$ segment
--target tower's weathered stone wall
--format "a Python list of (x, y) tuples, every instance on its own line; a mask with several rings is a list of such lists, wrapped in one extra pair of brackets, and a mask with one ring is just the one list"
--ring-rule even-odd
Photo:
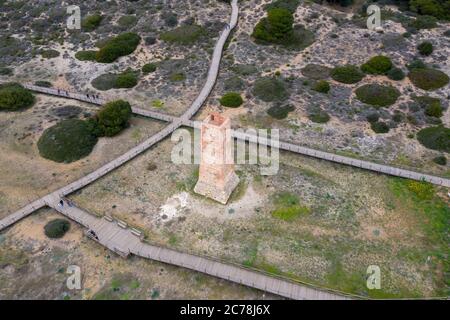
[(231, 137), (231, 127), (229, 118), (224, 117), (217, 113), (212, 113), (203, 122), (201, 128), (201, 154), (199, 174), (199, 178), (194, 190), (197, 193), (206, 196), (224, 204), (228, 201), (228, 199), (232, 192), (239, 183), (239, 179), (234, 170), (234, 164), (233, 141)]

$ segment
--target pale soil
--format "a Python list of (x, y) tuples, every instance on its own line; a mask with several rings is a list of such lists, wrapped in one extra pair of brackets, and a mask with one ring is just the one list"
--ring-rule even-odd
[(17, 113), (1, 112), (0, 148), (2, 155), (0, 159), (0, 205), (0, 217), (3, 217), (31, 201), (71, 182), (85, 175), (117, 157), (144, 140), (148, 138), (163, 128), (164, 124), (159, 122), (134, 116), (130, 122), (130, 127), (114, 138), (100, 138), (90, 155), (84, 158), (69, 164), (58, 163), (42, 158), (39, 154), (37, 143), (44, 130), (58, 122), (57, 118), (50, 113), (52, 109), (68, 105), (81, 106), (85, 112), (94, 114), (98, 109), (94, 106), (75, 101), (39, 95), (35, 105), (25, 111)]
[[(272, 299), (277, 297), (201, 274), (159, 263), (134, 257), (127, 260), (122, 259), (84, 236), (82, 228), (72, 222), (70, 229), (62, 239), (49, 239), (45, 236), (43, 228), (48, 221), (62, 216), (49, 209), (45, 209), (20, 222), (8, 230), (0, 233), (0, 299), (87, 299), (96, 298), (99, 291), (112, 292), (117, 279), (127, 278), (121, 281), (121, 291), (128, 287), (127, 291), (113, 298), (128, 299)], [(71, 290), (66, 287), (66, 281), (69, 276), (66, 272), (69, 265), (76, 265), (81, 268), (82, 284), (81, 290)], [(9, 261), (14, 254), (11, 262), (4, 264), (5, 259)], [(154, 291), (158, 292), (158, 296), (153, 296)]]
[[(170, 160), (170, 154), (173, 143), (167, 139), (153, 149), (99, 181), (70, 197), (80, 206), (96, 214), (110, 214), (126, 221), (144, 231), (150, 242), (240, 263), (251, 260), (253, 266), (266, 270), (276, 269), (279, 273), (326, 286), (344, 287), (347, 277), (363, 274), (370, 264), (380, 265), (384, 273), (384, 292), (432, 296), (436, 285), (433, 279), (434, 272), (426, 263), (403, 258), (399, 252), (427, 252), (426, 238), (421, 230), (419, 218), (399, 204), (392, 207), (393, 199), (388, 187), (392, 178), (291, 154), (282, 153), (279, 173), (274, 176), (260, 177), (257, 167), (245, 165), (238, 166), (241, 181), (245, 184), (226, 206), (192, 193), (192, 188), (195, 183), (195, 165), (173, 165)], [(270, 196), (280, 191), (287, 191), (298, 195), (301, 203), (312, 209), (310, 215), (286, 222), (273, 218), (270, 213), (274, 207)], [(339, 264), (347, 274), (336, 283), (328, 282)], [(158, 168), (150, 172), (147, 168), (149, 163), (155, 163)], [(162, 218), (162, 212), (170, 207), (170, 216)], [(360, 286), (364, 292), (364, 281), (361, 277)]]

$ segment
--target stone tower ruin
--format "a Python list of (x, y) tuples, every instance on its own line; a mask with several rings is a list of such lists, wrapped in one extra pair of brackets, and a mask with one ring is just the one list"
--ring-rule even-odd
[(199, 178), (194, 190), (197, 193), (215, 200), (225, 205), (230, 195), (239, 183), (239, 179), (234, 170), (234, 162), (233, 141), (231, 135), (231, 130), (230, 119), (223, 116), (217, 113), (211, 113), (203, 122), (201, 128), (200, 148), (201, 152)]

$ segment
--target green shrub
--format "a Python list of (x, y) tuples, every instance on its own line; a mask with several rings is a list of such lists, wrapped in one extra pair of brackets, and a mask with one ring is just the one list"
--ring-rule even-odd
[(9, 68), (5, 67), (0, 67), (0, 75), (11, 75), (13, 74), (13, 70)]
[(132, 71), (125, 71), (124, 73), (118, 74), (116, 79), (115, 88), (131, 88), (137, 85), (138, 81), (137, 73)]
[(102, 135), (107, 136), (113, 136), (117, 134), (129, 125), (129, 120), (131, 116), (132, 112), (131, 107), (129, 103), (123, 100), (117, 100), (105, 104), (102, 108), (97, 114), (98, 125)]
[(409, 23), (409, 26), (418, 30), (423, 29), (431, 29), (437, 27), (437, 19), (432, 16), (429, 16), (425, 15), (423, 16), (418, 16)]
[(45, 87), (48, 88), (52, 87), (52, 83), (48, 81), (41, 81), (39, 80), (35, 82), (34, 85), (41, 87)]
[(202, 26), (196, 25), (182, 25), (172, 30), (165, 32), (160, 35), (160, 39), (167, 42), (183, 45), (191, 45), (199, 40), (206, 32)]
[(332, 71), (328, 67), (316, 64), (307, 64), (301, 71), (303, 75), (311, 79), (315, 80), (319, 80), (326, 79), (330, 77), (330, 71)]
[(55, 58), (59, 56), (60, 56), (60, 52), (56, 50), (50, 49), (46, 50), (41, 51), (41, 56), (44, 58), (48, 59)]
[(100, 24), (103, 18), (100, 14), (94, 14), (88, 16), (82, 20), (81, 25), (82, 29), (89, 32), (95, 30)]
[(328, 93), (330, 89), (330, 85), (327, 81), (323, 80), (319, 80), (321, 81), (317, 81), (312, 89), (318, 92), (324, 93)]
[(388, 78), (392, 80), (399, 81), (404, 79), (405, 77), (405, 75), (401, 68), (393, 67), (387, 73)]
[(426, 69), (427, 67), (425, 63), (419, 59), (414, 59), (414, 60), (410, 62), (407, 66), (408, 70), (419, 69)]
[(431, 100), (425, 106), (425, 114), (428, 116), (440, 118), (443, 114), (443, 111), (440, 100), (439, 99), (427, 97), (422, 97), (425, 98), (430, 98)]
[(90, 153), (97, 142), (97, 136), (92, 132), (92, 128), (87, 121), (76, 119), (69, 119), (67, 120), (63, 120), (57, 124), (45, 130), (37, 144), (40, 155), (45, 158), (57, 162), (62, 162), (69, 163), (80, 159), (90, 154)]
[(153, 72), (156, 71), (157, 67), (157, 64), (153, 63), (149, 63), (145, 64), (142, 68), (142, 72), (145, 74), (148, 74)]
[(268, 4), (263, 8), (266, 10), (270, 10), (276, 8), (280, 8), (285, 9), (294, 14), (301, 1), (299, 0), (277, 0)]
[(184, 81), (186, 78), (185, 74), (181, 72), (175, 72), (171, 74), (169, 78), (171, 81), (176, 82)]
[(383, 56), (375, 56), (361, 66), (361, 70), (366, 73), (373, 74), (386, 74), (392, 67), (392, 63), (389, 57)]
[(104, 74), (92, 80), (91, 85), (98, 90), (104, 91), (112, 89), (131, 88), (137, 85), (138, 81), (138, 72), (130, 70), (127, 70), (123, 72), (118, 74)]
[(15, 83), (7, 83), (3, 84), (0, 84), (0, 111), (15, 111), (23, 109), (31, 106), (35, 103), (35, 98), (33, 94), (28, 90), (19, 84)]
[(434, 158), (433, 157), (433, 162), (434, 162), (439, 165), (445, 166), (447, 163), (447, 158), (443, 155), (439, 156), (438, 156)]
[(409, 78), (413, 84), (419, 88), (426, 90), (435, 90), (444, 86), (448, 84), (450, 78), (446, 74), (441, 71), (434, 69), (426, 68), (428, 69), (412, 69), (408, 75)]
[(83, 50), (85, 51), (80, 51), (75, 54), (75, 58), (81, 61), (95, 61), (96, 59), (96, 55), (97, 51), (89, 50)]
[(357, 99), (364, 103), (377, 107), (383, 107), (391, 105), (395, 103), (400, 95), (400, 92), (395, 88), (391, 86), (385, 86), (377, 84), (366, 84), (356, 89), (355, 91)]
[(136, 16), (128, 15), (127, 15), (119, 18), (118, 23), (119, 26), (123, 28), (129, 28), (133, 26), (137, 23), (137, 19), (138, 20)]
[(134, 52), (138, 45), (141, 39), (140, 36), (135, 33), (123, 33), (113, 38), (108, 40), (100, 49), (96, 54), (96, 61), (103, 63), (112, 63), (120, 57), (125, 56)]
[(268, 17), (260, 20), (255, 27), (252, 35), (256, 40), (269, 43), (277, 43), (279, 44), (286, 43), (292, 38), (293, 34), (293, 25), (294, 19), (292, 14), (289, 10), (282, 8), (273, 8), (268, 11)]
[(366, 118), (369, 123), (377, 122), (379, 119), (379, 114), (375, 112), (371, 113), (366, 116)]
[(311, 112), (308, 116), (308, 118), (312, 121), (316, 123), (325, 123), (329, 121), (330, 119), (330, 117), (328, 113), (322, 110), (316, 110), (318, 111)]
[(409, 7), (411, 11), (416, 12), (422, 15), (427, 15), (435, 17), (439, 19), (443, 19), (450, 20), (450, 13), (448, 12), (450, 8), (448, 1), (438, 0), (409, 0)]
[(421, 55), (425, 55), (426, 56), (430, 55), (433, 51), (433, 47), (432, 43), (428, 41), (423, 41), (425, 42), (420, 43), (417, 47), (418, 50)]
[(70, 228), (70, 222), (64, 219), (54, 219), (46, 224), (44, 228), (45, 235), (48, 237), (53, 239), (62, 238)]
[(360, 81), (364, 78), (364, 74), (362, 73), (358, 67), (351, 65), (347, 65), (345, 66), (335, 67), (331, 72), (331, 77), (336, 81), (347, 84), (352, 84), (356, 83)]
[(241, 106), (243, 102), (243, 100), (240, 94), (238, 93), (233, 92), (229, 92), (225, 94), (224, 94), (220, 100), (220, 103), (222, 106), (235, 108)]
[(417, 134), (417, 138), (419, 142), (427, 148), (440, 151), (446, 152), (450, 152), (450, 129), (443, 126), (438, 126), (434, 127), (430, 127), (420, 130)]
[(277, 105), (273, 106), (268, 109), (267, 112), (270, 116), (274, 118), (279, 120), (284, 119), (288, 116), (289, 112), (291, 112), (295, 110), (295, 108), (294, 106), (289, 104), (290, 105), (283, 105), (285, 106)]
[(287, 99), (289, 95), (282, 80), (275, 78), (264, 77), (266, 78), (260, 78), (255, 81), (253, 89), (253, 94), (258, 98), (264, 101), (269, 102), (277, 100), (282, 100)]
[(376, 133), (385, 133), (389, 132), (389, 128), (387, 124), (383, 122), (377, 121), (375, 122), (371, 122), (371, 129)]

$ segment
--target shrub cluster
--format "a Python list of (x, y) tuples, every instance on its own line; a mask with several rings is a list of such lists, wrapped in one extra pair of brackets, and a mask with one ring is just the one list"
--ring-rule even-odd
[(324, 93), (328, 93), (330, 90), (330, 84), (325, 80), (319, 80), (314, 84), (313, 89), (314, 90), (318, 92)]
[(414, 85), (424, 90), (435, 90), (444, 86), (449, 83), (449, 78), (446, 74), (441, 71), (435, 69), (427, 68), (423, 68), (419, 69), (417, 68), (413, 68), (408, 75), (409, 78)]
[(377, 84), (366, 84), (356, 89), (355, 91), (357, 99), (364, 103), (377, 107), (383, 107), (391, 105), (395, 103), (400, 95), (400, 92), (395, 88), (391, 86), (385, 86)]
[(29, 107), (33, 105), (35, 101), (34, 95), (28, 90), (19, 84), (15, 83), (6, 83), (1, 85), (0, 86), (0, 111), (15, 111)]
[(417, 134), (417, 138), (419, 142), (427, 148), (440, 151), (446, 152), (450, 152), (450, 129), (443, 126), (438, 126), (434, 127), (430, 127), (420, 130)]
[(243, 100), (240, 94), (238, 93), (233, 92), (229, 92), (225, 94), (224, 94), (220, 100), (220, 103), (222, 106), (234, 108), (241, 106), (243, 102)]
[(265, 78), (260, 78), (255, 81), (252, 93), (258, 98), (266, 102), (269, 102), (277, 100), (284, 100), (290, 95), (285, 87), (285, 83), (281, 80), (276, 78), (264, 77)]
[(285, 106), (277, 105), (273, 106), (268, 109), (267, 111), (268, 115), (269, 115), (274, 118), (279, 120), (284, 119), (288, 116), (289, 112), (291, 112), (295, 110), (295, 108), (294, 106), (289, 104), (290, 105), (283, 105)]
[(102, 108), (97, 114), (96, 118), (100, 136), (114, 136), (125, 128), (128, 127), (130, 118), (132, 113), (131, 107), (129, 103), (123, 100), (117, 100), (105, 104)]
[(78, 160), (90, 154), (90, 153), (97, 142), (97, 137), (96, 135), (87, 121), (76, 119), (70, 119), (66, 120), (63, 120), (57, 124), (45, 130), (44, 132), (38, 141), (37, 145), (41, 156), (52, 161), (68, 163)]
[(347, 66), (343, 66), (335, 67), (331, 72), (331, 77), (336, 81), (347, 84), (352, 84), (356, 83), (360, 81), (364, 78), (364, 74), (361, 72), (359, 68), (353, 65), (345, 65)]
[(380, 75), (387, 74), (387, 72), (391, 69), (393, 65), (389, 57), (379, 55), (381, 56), (377, 56), (373, 57), (368, 61), (361, 66), (361, 70), (366, 73), (371, 74), (376, 74)]
[(107, 41), (100, 49), (96, 54), (96, 61), (103, 63), (111, 63), (120, 57), (130, 54), (135, 51), (141, 39), (140, 36), (135, 33), (123, 33)]
[(286, 43), (292, 38), (293, 34), (293, 24), (294, 20), (293, 15), (290, 11), (284, 8), (274, 8), (268, 10), (268, 17), (260, 20), (255, 27), (252, 36), (256, 39), (263, 42), (272, 43), (276, 43), (281, 44)]

